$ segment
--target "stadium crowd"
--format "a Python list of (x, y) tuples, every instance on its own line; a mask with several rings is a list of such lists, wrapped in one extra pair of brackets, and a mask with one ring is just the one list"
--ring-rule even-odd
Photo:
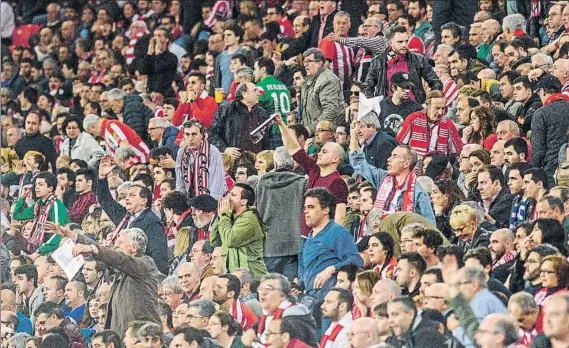
[(565, 0), (1, 0), (1, 122), (0, 239), (1, 348), (121, 348), (259, 347), (382, 348), (568, 348), (569, 340), (569, 2)]

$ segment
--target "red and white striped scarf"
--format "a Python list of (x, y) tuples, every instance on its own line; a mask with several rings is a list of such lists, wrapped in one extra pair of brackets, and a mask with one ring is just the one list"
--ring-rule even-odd
[(270, 315), (264, 312), (260, 320), (257, 330), (257, 335), (261, 342), (267, 347), (267, 335), (265, 329), (269, 327), (270, 322), (274, 319), (278, 319), (282, 318), (282, 316), (285, 310), (293, 305), (290, 301), (286, 300), (280, 303), (278, 308), (274, 310)]
[[(45, 230), (44, 225), (48, 221), (49, 217), (49, 213), (52, 206), (54, 207), (54, 223), (58, 224), (58, 212), (57, 197), (52, 194), (40, 205), (37, 201), (34, 207), (34, 217), (32, 229), (32, 234), (29, 240), (30, 247), (27, 251), (35, 252), (44, 241), (45, 234)], [(31, 249), (35, 249), (32, 251)]]
[(328, 328), (323, 336), (320, 341), (320, 348), (329, 348), (333, 346), (336, 339), (341, 332), (345, 329), (350, 329), (353, 319), (351, 312), (348, 312), (339, 320), (337, 324), (333, 324)]
[[(449, 139), (449, 123), (450, 121), (448, 117), (443, 117), (440, 121), (429, 124), (428, 117), (425, 113), (420, 112), (409, 115), (408, 117), (412, 117), (412, 122), (405, 122), (397, 135), (396, 140), (401, 143), (406, 143), (414, 149), (418, 155), (423, 156), (429, 151), (431, 142), (432, 129), (438, 125), (436, 144), (436, 150), (446, 155), (450, 152), (448, 141)], [(404, 141), (409, 137), (409, 141)]]
[(113, 247), (115, 241), (119, 235), (119, 234), (128, 224), (130, 220), (131, 215), (128, 213), (126, 213), (125, 216), (117, 226), (113, 232), (108, 234), (105, 241), (103, 241), (103, 246), (105, 246), (111, 248)]
[(404, 183), (398, 189), (395, 185), (395, 178), (391, 175), (385, 176), (381, 183), (376, 199), (374, 203), (374, 208), (378, 208), (386, 212), (393, 212), (393, 209), (391, 209), (390, 204), (394, 197), (395, 192), (399, 189), (402, 190), (402, 202), (401, 211), (414, 212), (414, 197), (416, 182), (416, 177), (417, 175), (415, 169), (408, 174), (408, 175)]
[(142, 37), (148, 33), (139, 32), (141, 33), (137, 33), (135, 38), (133, 38), (130, 40), (126, 50), (125, 58), (126, 58), (127, 65), (131, 64), (135, 57), (134, 50), (134, 48), (138, 40)]
[[(208, 138), (205, 136), (199, 148), (194, 151), (188, 146), (186, 146), (182, 155), (182, 172), (185, 183), (186, 189), (191, 197), (196, 197), (203, 194), (210, 194), (208, 182), (209, 177), (210, 145)], [(189, 164), (192, 160), (192, 168), (190, 171)]]
[(242, 328), (246, 328), (248, 325), (247, 319), (243, 314), (243, 303), (238, 299), (234, 299), (233, 303), (229, 311), (229, 314), (238, 322), (239, 322)]
[(517, 254), (516, 251), (508, 251), (508, 252), (504, 254), (501, 259), (492, 264), (492, 270), (494, 270), (498, 267), (511, 261), (514, 260)]

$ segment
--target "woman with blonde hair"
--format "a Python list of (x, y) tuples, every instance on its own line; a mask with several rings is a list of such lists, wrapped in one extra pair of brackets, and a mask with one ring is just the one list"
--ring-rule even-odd
[(465, 251), (479, 247), (488, 247), (491, 231), (488, 231), (482, 227), (482, 220), (479, 218), (476, 210), (468, 205), (464, 204), (460, 204), (453, 208), (449, 219), (450, 225), (458, 239), (457, 244)]
[(265, 150), (260, 152), (256, 155), (255, 162), (255, 169), (257, 169), (259, 175), (262, 175), (274, 169), (274, 162), (273, 158), (274, 152), (273, 150)]
[(369, 316), (371, 308), (370, 298), (374, 285), (381, 279), (378, 273), (372, 270), (368, 270), (357, 274), (353, 286), (354, 306), (352, 310), (352, 314), (354, 319), (361, 317), (365, 317)]

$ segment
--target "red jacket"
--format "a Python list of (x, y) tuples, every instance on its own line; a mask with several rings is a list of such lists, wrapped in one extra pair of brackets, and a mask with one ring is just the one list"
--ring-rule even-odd
[(174, 114), (172, 121), (172, 124), (177, 127), (181, 126), (186, 121), (190, 119), (197, 119), (205, 128), (209, 129), (213, 121), (216, 112), (218, 108), (218, 105), (213, 97), (208, 96), (204, 98), (199, 98), (193, 103), (180, 103)]
[(295, 338), (290, 341), (290, 342), (287, 346), (287, 348), (309, 348), (312, 347), (308, 345), (298, 339)]

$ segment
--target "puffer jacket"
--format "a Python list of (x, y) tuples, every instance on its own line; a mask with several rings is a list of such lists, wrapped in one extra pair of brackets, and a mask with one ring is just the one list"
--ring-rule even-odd
[[(410, 52), (407, 55), (409, 79), (416, 85), (412, 90), (417, 103), (422, 104), (426, 101), (426, 93), (422, 86), (422, 77), (426, 81), (431, 89), (436, 90), (442, 90), (443, 85), (426, 58), (424, 56)], [(378, 96), (387, 96), (387, 56), (389, 49), (383, 54), (379, 55), (373, 59), (363, 86), (363, 91), (366, 97), (370, 98)]]
[[(267, 112), (258, 104), (249, 112), (248, 108), (241, 101), (233, 101), (220, 106), (214, 118), (210, 131), (210, 143), (218, 148), (223, 153), (227, 147), (235, 147), (241, 149), (241, 151), (250, 150), (248, 151), (259, 152), (254, 149), (244, 148), (245, 138), (249, 136), (244, 128), (247, 119), (253, 123), (253, 128), (255, 128), (267, 119)], [(269, 137), (265, 136), (261, 143), (261, 148), (267, 150)]]
[(263, 257), (263, 247), (266, 237), (268, 228), (260, 219), (257, 211), (255, 207), (250, 207), (247, 211), (236, 217), (232, 215), (224, 214), (220, 215), (214, 222), (210, 236), (211, 245), (218, 245), (221, 240), (223, 264), (227, 272), (231, 272), (238, 268), (249, 268), (253, 273), (256, 280), (260, 280), (262, 276), (268, 273)]
[(68, 138), (65, 139), (61, 146), (61, 154), (70, 155), (71, 159), (80, 159), (85, 161), (88, 163), (89, 167), (94, 168), (98, 163), (100, 159), (105, 153), (104, 149), (100, 145), (95, 138), (86, 132), (82, 132), (77, 139), (74, 145), (70, 149), (70, 139)]
[(153, 111), (144, 104), (141, 97), (137, 95), (128, 95), (124, 97), (123, 122), (133, 129), (136, 133), (140, 135), (142, 139), (147, 145), (151, 146), (151, 140), (147, 131), (149, 120), (154, 117)]
[(317, 71), (315, 75), (306, 79), (301, 89), (302, 117), (302, 123), (308, 129), (311, 134), (315, 133), (318, 121), (330, 121), (333, 125), (342, 122), (344, 109), (342, 104), (344, 99), (339, 78), (330, 70), (323, 66)]

